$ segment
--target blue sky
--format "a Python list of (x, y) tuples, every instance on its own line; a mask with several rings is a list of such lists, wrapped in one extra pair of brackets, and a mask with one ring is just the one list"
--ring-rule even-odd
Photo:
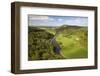
[(84, 17), (72, 16), (52, 16), (38, 15), (28, 15), (28, 20), (29, 26), (36, 26), (34, 25), (39, 26), (60, 26), (64, 24), (67, 24), (73, 26), (71, 25), (84, 26), (88, 26), (88, 17)]

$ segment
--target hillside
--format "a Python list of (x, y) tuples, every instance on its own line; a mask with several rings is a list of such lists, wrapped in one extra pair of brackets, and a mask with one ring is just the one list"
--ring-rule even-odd
[(63, 25), (60, 27), (51, 27), (53, 28), (47, 27), (33, 27), (29, 26), (28, 33), (28, 57), (29, 55), (28, 59), (31, 60), (43, 60), (58, 59), (62, 59), (62, 57), (61, 56), (54, 53), (53, 48), (54, 47), (51, 43), (50, 40), (54, 37), (55, 37), (57, 42), (61, 48), (61, 50), (60, 50), (64, 57), (63, 59), (71, 59), (75, 58), (73, 59), (82, 58), (87, 58), (88, 55), (87, 44), (88, 46), (87, 41), (87, 27), (73, 26), (67, 25)]

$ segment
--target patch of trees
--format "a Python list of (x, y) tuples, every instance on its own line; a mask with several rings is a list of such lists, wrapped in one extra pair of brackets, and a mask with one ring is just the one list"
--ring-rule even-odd
[(29, 27), (28, 30), (28, 60), (43, 60), (47, 59), (45, 60), (49, 59), (53, 59), (53, 55), (52, 57), (53, 51), (52, 53), (53, 46), (50, 42), (50, 39), (54, 37), (54, 35), (50, 33), (45, 31), (45, 30), (34, 27)]

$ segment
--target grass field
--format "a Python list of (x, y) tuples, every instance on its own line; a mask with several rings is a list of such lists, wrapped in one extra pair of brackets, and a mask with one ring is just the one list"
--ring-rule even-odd
[(62, 51), (66, 59), (67, 58), (71, 58), (69, 59), (76, 58), (86, 58), (87, 56), (87, 47), (84, 46), (84, 47), (80, 44), (78, 38), (74, 36), (71, 38), (64, 37), (62, 34), (57, 37), (57, 41), (60, 43), (62, 43)]
[[(87, 58), (88, 56), (88, 52), (87, 48), (88, 50), (87, 45), (87, 35), (85, 35), (85, 34), (87, 30), (88, 29), (83, 27), (76, 29), (78, 28), (74, 28), (73, 26), (73, 30), (72, 28), (67, 29), (71, 32), (70, 29), (71, 30), (75, 31), (76, 32), (72, 32), (73, 33), (68, 36), (64, 36), (68, 33), (66, 28), (64, 32), (64, 30), (62, 31), (61, 32), (56, 38), (56, 39), (59, 44), (62, 43), (61, 45), (62, 49), (61, 50), (65, 57), (66, 58), (70, 59), (77, 58)], [(47, 29), (47, 31), (53, 34), (55, 34), (54, 28), (53, 30), (51, 29), (52, 30), (48, 29)]]
[[(44, 30), (46, 32), (41, 31), (43, 32), (38, 32), (38, 33), (37, 36), (34, 34), (35, 33), (37, 33), (37, 32), (32, 31), (34, 32), (33, 34), (32, 35), (29, 31), (28, 35), (29, 34), (28, 38), (29, 38), (28, 46), (30, 43), (31, 47), (27, 47), (29, 48), (29, 60), (43, 60), (58, 59), (63, 59), (58, 56), (60, 55), (53, 54), (55, 53), (51, 50), (53, 50), (52, 46), (53, 47), (51, 43), (50, 45), (48, 41), (48, 43), (45, 42), (47, 41), (55, 36), (56, 33), (58, 33), (56, 37), (56, 40), (59, 45), (60, 45), (61, 49), (61, 53), (63, 54), (65, 60), (66, 59), (74, 59), (83, 58), (87, 58), (88, 56), (88, 51), (87, 36), (87, 27), (70, 26), (69, 26), (62, 26), (64, 27), (54, 28), (46, 28), (48, 27), (44, 28), (46, 27), (40, 28), (42, 27), (38, 28), (40, 27), (37, 28)], [(33, 40), (31, 39), (34, 39), (37, 38), (37, 42), (35, 43), (39, 43), (37, 45), (34, 43), (32, 43)], [(45, 45), (45, 44), (49, 46), (48, 48), (45, 46), (44, 50), (42, 47), (44, 47), (43, 45)], [(54, 56), (54, 57), (52, 56), (51, 58), (49, 51), (51, 51), (51, 52)], [(38, 49), (38, 51), (36, 47), (38, 46), (40, 45), (40, 46)], [(45, 40), (44, 44), (42, 44), (43, 40)], [(34, 48), (35, 47), (34, 51), (32, 48)], [(33, 28), (35, 27), (31, 27), (29, 28)], [(49, 38), (47, 37), (50, 36)], [(30, 38), (33, 37), (35, 38)], [(57, 55), (58, 57), (56, 57)]]

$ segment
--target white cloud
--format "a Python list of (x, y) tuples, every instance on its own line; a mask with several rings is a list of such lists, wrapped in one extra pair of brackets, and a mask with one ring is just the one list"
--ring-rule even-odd
[(60, 20), (60, 22), (64, 20), (62, 19), (58, 19), (59, 22)]
[(70, 20), (70, 19), (65, 21), (66, 24), (72, 25), (83, 26), (87, 26), (88, 19), (87, 21), (87, 19), (77, 18), (75, 19)]
[(62, 17), (64, 18), (60, 17), (47, 16), (41, 15), (31, 15), (27, 16), (29, 17), (29, 25), (43, 25), (44, 27), (44, 25), (48, 26), (46, 25), (51, 26), (60, 26), (64, 24), (72, 25), (83, 26), (87, 26), (88, 20), (88, 18), (74, 17), (64, 17), (66, 18)]
[(54, 19), (53, 18), (49, 18), (50, 21), (54, 21)]
[(29, 15), (29, 20), (49, 20), (49, 17), (48, 16), (44, 16), (34, 15)]

